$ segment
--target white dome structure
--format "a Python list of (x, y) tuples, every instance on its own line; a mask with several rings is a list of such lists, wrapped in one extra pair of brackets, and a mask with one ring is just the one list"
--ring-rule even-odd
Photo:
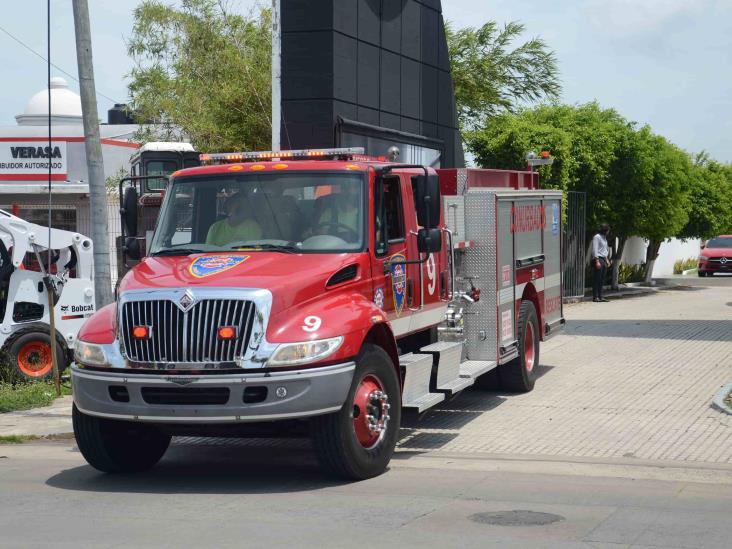
[[(51, 117), (53, 125), (74, 125), (83, 123), (81, 101), (80, 96), (69, 89), (67, 81), (60, 77), (53, 77), (50, 84), (51, 94)], [(42, 90), (34, 95), (28, 102), (23, 113), (15, 117), (18, 125), (29, 126), (48, 125), (48, 90)]]

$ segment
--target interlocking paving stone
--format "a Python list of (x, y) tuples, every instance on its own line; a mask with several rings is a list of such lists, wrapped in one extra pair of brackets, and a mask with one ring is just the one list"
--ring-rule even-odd
[(732, 314), (726, 304), (731, 294), (730, 287), (717, 287), (691, 292), (665, 292), (603, 304), (583, 303), (566, 308), (568, 323), (564, 332), (542, 345), (540, 378), (531, 394), (509, 395), (472, 389), (432, 411), (405, 431), (399, 448), (406, 450), (596, 458), (632, 458), (689, 462), (732, 463), (732, 418), (710, 408), (710, 399), (720, 387), (732, 379)]

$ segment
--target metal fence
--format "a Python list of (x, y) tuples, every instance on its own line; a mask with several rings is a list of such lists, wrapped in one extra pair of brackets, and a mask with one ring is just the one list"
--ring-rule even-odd
[(564, 297), (583, 297), (585, 288), (585, 267), (586, 203), (586, 192), (567, 192), (566, 213), (563, 238), (564, 286)]

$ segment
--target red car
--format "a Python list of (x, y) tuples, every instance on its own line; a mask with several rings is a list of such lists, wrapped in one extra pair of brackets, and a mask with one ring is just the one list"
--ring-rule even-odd
[(708, 276), (712, 276), (716, 273), (732, 273), (732, 235), (722, 235), (708, 241), (701, 251), (699, 258), (698, 276), (703, 277)]

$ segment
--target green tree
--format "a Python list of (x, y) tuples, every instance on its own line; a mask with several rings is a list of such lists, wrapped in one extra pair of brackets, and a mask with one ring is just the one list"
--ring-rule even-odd
[(688, 183), (688, 188), (690, 196), (688, 213), (689, 219), (679, 236), (683, 238), (694, 238), (707, 239), (732, 231), (732, 166), (726, 166), (712, 160), (707, 153), (703, 152), (694, 157), (693, 161), (694, 165)]
[(561, 91), (556, 56), (540, 38), (533, 38), (515, 47), (513, 45), (525, 31), (524, 24), (511, 22), (501, 27), (493, 20), (478, 28), (467, 28), (455, 30), (447, 23), (446, 31), (457, 109), (461, 125), (464, 129), (473, 129), (481, 127), (489, 117), (508, 111), (514, 111), (518, 105), (545, 99), (557, 99)]
[(253, 16), (230, 15), (223, 0), (182, 0), (178, 7), (156, 0), (145, 0), (135, 9), (133, 30), (126, 46), (134, 64), (130, 77), (131, 106), (141, 120), (151, 120), (160, 124), (163, 138), (168, 138), (178, 130), (190, 138), (196, 148), (204, 152), (214, 150), (239, 150), (268, 148), (271, 137), (270, 103), (271, 99), (271, 24), (270, 11), (263, 9)]
[[(653, 133), (646, 127), (638, 129), (612, 109), (602, 109), (596, 102), (577, 106), (553, 105), (521, 110), (517, 113), (504, 113), (489, 120), (482, 129), (467, 134), (468, 147), (482, 166), (509, 169), (525, 169), (525, 155), (528, 150), (550, 150), (555, 158), (554, 165), (539, 168), (543, 187), (587, 193), (587, 243), (595, 228), (602, 222), (609, 222), (618, 241), (615, 257), (620, 257), (629, 236), (641, 236), (650, 240), (647, 268), (650, 273), (662, 240), (679, 234), (687, 220), (687, 202), (690, 161), (685, 153)], [(617, 284), (619, 262), (615, 261), (612, 281)]]
[(643, 127), (636, 133), (627, 158), (632, 167), (630, 183), (625, 194), (616, 201), (618, 208), (625, 205), (632, 217), (633, 234), (647, 239), (645, 280), (650, 283), (654, 266), (662, 241), (679, 235), (688, 221), (689, 188), (692, 166), (689, 155), (662, 137), (652, 133), (649, 127)]
[(611, 180), (620, 143), (625, 136), (633, 131), (632, 126), (614, 110), (601, 108), (596, 102), (578, 106), (548, 105), (522, 110), (515, 114), (506, 112), (490, 119), (482, 130), (466, 133), (468, 149), (473, 153), (480, 166), (507, 169), (526, 169), (526, 153), (531, 150), (550, 150), (554, 158), (554, 165), (538, 167), (543, 187), (587, 193), (588, 213), (587, 220), (588, 226), (594, 228), (602, 222), (613, 222), (611, 205), (608, 201), (608, 188), (618, 183)]

